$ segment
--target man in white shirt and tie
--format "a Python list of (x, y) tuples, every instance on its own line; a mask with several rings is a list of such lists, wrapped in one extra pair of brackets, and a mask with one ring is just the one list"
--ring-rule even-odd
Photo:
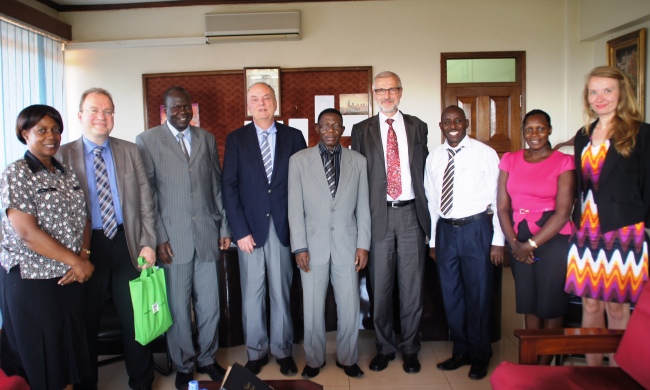
[(431, 219), (430, 255), (437, 263), (446, 315), (454, 347), (451, 358), (437, 365), (440, 370), (454, 370), (464, 365), (472, 364), (468, 377), (478, 380), (486, 376), (488, 364), (492, 354), (490, 339), (490, 314), (493, 266), (500, 265), (503, 261), (504, 237), (498, 221), (489, 210), (495, 210), (499, 159), (495, 151), (486, 145), (467, 136), (468, 121), (463, 110), (457, 106), (449, 106), (443, 112), (439, 125), (446, 141), (429, 156), (426, 163), (424, 183)]

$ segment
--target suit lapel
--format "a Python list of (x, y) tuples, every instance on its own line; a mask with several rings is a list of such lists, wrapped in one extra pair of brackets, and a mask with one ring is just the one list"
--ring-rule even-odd
[(124, 174), (125, 170), (124, 165), (125, 165), (126, 157), (123, 148), (121, 148), (119, 144), (120, 140), (110, 137), (109, 142), (111, 146), (111, 150), (115, 172), (115, 177), (118, 189), (119, 196), (122, 201), (125, 199), (124, 192), (125, 183), (124, 182)]
[(323, 191), (327, 193), (331, 200), (331, 196), (324, 169), (321, 156), (320, 155), (320, 151), (318, 146), (316, 146), (311, 148), (308, 161), (311, 170), (315, 179)]
[(187, 162), (187, 160), (181, 149), (177, 139), (174, 136), (169, 128), (166, 123), (162, 127), (163, 131), (162, 138), (163, 144), (167, 147), (184, 162)]
[(190, 166), (195, 160), (196, 156), (200, 154), (205, 146), (204, 140), (195, 127), (190, 126), (191, 137), (192, 139), (190, 157), (189, 162)]
[(406, 135), (407, 139), (408, 153), (408, 157), (409, 165), (412, 163), (413, 159), (414, 144), (415, 136), (415, 128), (411, 120), (411, 118), (406, 116), (407, 115), (402, 114), (405, 126)]
[[(260, 146), (255, 126), (252, 121), (246, 128), (244, 134), (244, 144), (250, 149), (249, 152), (255, 155), (255, 160), (257, 163), (260, 174), (266, 178), (266, 172), (265, 174), (264, 164), (262, 159)], [(280, 141), (279, 134), (276, 138), (276, 159), (277, 157), (277, 153), (278, 145)], [(275, 169), (275, 163), (274, 166)]]
[[(77, 173), (77, 178), (84, 193), (86, 200), (86, 204), (89, 208), (88, 186), (86, 169), (85, 162), (84, 149), (83, 138), (81, 137), (74, 142), (71, 148), (72, 150), (70, 164), (75, 172)], [(87, 167), (90, 169), (94, 169), (94, 167)]]
[(372, 118), (372, 119), (368, 124), (368, 131), (370, 135), (370, 138), (373, 142), (382, 161), (385, 165), (385, 161), (384, 150), (380, 131), (379, 116), (377, 115)]
[[(338, 183), (337, 190), (337, 196), (335, 197), (335, 201), (341, 198), (340, 193), (347, 188), (351, 179), (352, 168), (352, 162), (351, 153), (346, 148), (342, 148), (341, 153), (340, 170)], [(329, 192), (329, 186), (328, 189)]]

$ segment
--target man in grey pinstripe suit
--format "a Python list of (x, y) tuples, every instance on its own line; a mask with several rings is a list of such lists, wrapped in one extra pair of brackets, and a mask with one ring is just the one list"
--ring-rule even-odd
[[(176, 388), (184, 388), (192, 378), (195, 365), (198, 373), (208, 374), (212, 380), (221, 381), (225, 372), (215, 359), (218, 343), (219, 295), (216, 263), (221, 249), (227, 249), (230, 244), (230, 234), (221, 197), (221, 173), (215, 137), (203, 129), (188, 125), (193, 116), (190, 95), (180, 87), (171, 87), (165, 92), (164, 99), (168, 121), (137, 136), (136, 142), (142, 155), (145, 168), (152, 189), (157, 215), (156, 222), (157, 256), (166, 272), (168, 294), (173, 323), (167, 334), (167, 339), (171, 357), (177, 367)], [(194, 316), (198, 332), (198, 352), (194, 352), (190, 307), (194, 307)]]

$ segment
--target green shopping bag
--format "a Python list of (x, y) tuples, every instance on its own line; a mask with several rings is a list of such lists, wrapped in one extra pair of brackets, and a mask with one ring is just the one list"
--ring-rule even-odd
[[(135, 338), (141, 345), (146, 345), (158, 337), (163, 333), (172, 325), (172, 321), (167, 298), (164, 269), (156, 267), (151, 267), (142, 270), (139, 278), (129, 281), (130, 291), (134, 314)], [(138, 261), (140, 266), (145, 265), (145, 259), (139, 256)]]

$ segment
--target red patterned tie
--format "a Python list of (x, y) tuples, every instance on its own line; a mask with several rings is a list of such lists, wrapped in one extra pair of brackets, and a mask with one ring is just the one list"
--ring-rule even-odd
[(387, 194), (396, 200), (402, 192), (401, 176), (401, 172), (398, 143), (396, 133), (392, 126), (394, 119), (387, 119), (386, 122), (388, 123), (387, 146)]

